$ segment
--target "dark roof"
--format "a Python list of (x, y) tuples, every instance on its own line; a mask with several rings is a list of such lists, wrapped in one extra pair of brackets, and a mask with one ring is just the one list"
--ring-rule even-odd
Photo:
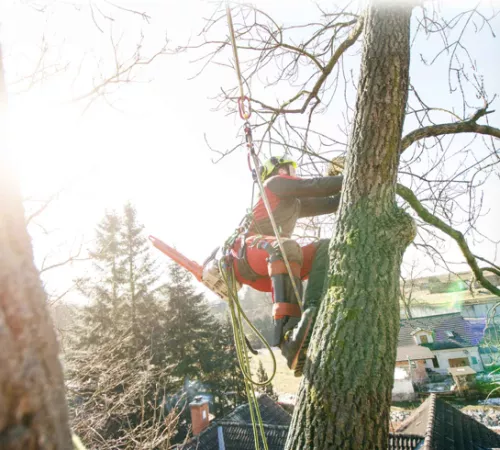
[[(222, 436), (225, 450), (255, 450), (254, 438), (252, 425), (239, 422), (228, 422), (225, 421), (211, 426), (197, 437), (194, 438), (184, 446), (180, 447), (183, 450), (219, 450), (219, 432)], [(269, 450), (283, 450), (286, 442), (289, 426), (284, 426), (264, 424), (264, 430)], [(262, 449), (264, 444), (260, 441)]]
[[(388, 450), (488, 450), (500, 447), (500, 436), (488, 428), (432, 394), (408, 419), (397, 428), (396, 433), (390, 433), (388, 446)], [(221, 420), (215, 421), (204, 431), (198, 436), (193, 438), (187, 443), (176, 448), (184, 450), (219, 450), (219, 435), (224, 439), (225, 450), (254, 450), (255, 446), (248, 405), (242, 405)], [(269, 397), (262, 394), (258, 399), (269, 450), (284, 450), (291, 419), (291, 416)]]
[(486, 326), (486, 319), (484, 318), (465, 318), (465, 319), (470, 325), (471, 332), (473, 337), (473, 342), (477, 342), (478, 343), (483, 339)]
[[(259, 408), (262, 420), (264, 424), (281, 425), (289, 426), (291, 421), (291, 415), (267, 395), (260, 395), (258, 398)], [(225, 422), (234, 422), (252, 424), (251, 419), (249, 405), (245, 404), (236, 408), (229, 414), (222, 419), (221, 420)]]
[[(238, 407), (233, 411), (222, 419), (214, 421), (209, 427), (197, 436), (191, 439), (188, 443), (177, 448), (184, 450), (219, 450), (219, 436), (222, 436), (226, 450), (251, 450), (255, 449), (253, 430), (250, 413), (249, 405), (245, 404)], [(265, 394), (258, 397), (259, 409), (264, 426), (264, 431), (268, 445), (268, 450), (283, 450), (285, 445), (289, 427), (291, 420), (291, 415)]]
[(423, 440), (422, 436), (416, 435), (402, 434), (394, 433), (390, 433), (389, 437), (389, 441), (388, 450), (416, 450), (422, 442)]
[(407, 419), (396, 430), (398, 435), (421, 436), (424, 440), (423, 450), (482, 450), (500, 447), (500, 436), (493, 431), (434, 395), (432, 393), (427, 400)]
[[(469, 321), (465, 320), (459, 312), (409, 319), (400, 319), (400, 330), (398, 340), (398, 346), (408, 346), (416, 344), (412, 335), (417, 329), (425, 330), (429, 330), (433, 332), (433, 343), (425, 344), (419, 344), (434, 350), (470, 347), (478, 345), (480, 338), (471, 325)], [(448, 332), (452, 332), (452, 336), (448, 336)]]

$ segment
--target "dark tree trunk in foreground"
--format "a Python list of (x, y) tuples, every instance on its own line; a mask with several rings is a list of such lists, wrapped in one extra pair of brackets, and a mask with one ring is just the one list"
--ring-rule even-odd
[(399, 325), (399, 275), (403, 253), (415, 235), (415, 223), (396, 205), (395, 192), (401, 136), (408, 91), (409, 45), (411, 7), (402, 5), (386, 6), (373, 2), (365, 14), (364, 44), (355, 118), (347, 160), (344, 189), (337, 228), (330, 247), (330, 267), (327, 293), (320, 310), (309, 350), (309, 357), (286, 447), (290, 450), (303, 449), (387, 449), (390, 405)]
[(30, 238), (27, 233), (21, 196), (7, 161), (4, 143), (6, 130), (5, 121), (6, 99), (0, 53), (0, 100), (1, 104), (0, 135), (0, 448), (7, 450), (22, 450), (47, 449), (68, 450), (72, 448), (61, 365), (58, 359), (58, 345), (54, 329), (48, 311), (38, 271), (34, 264)]

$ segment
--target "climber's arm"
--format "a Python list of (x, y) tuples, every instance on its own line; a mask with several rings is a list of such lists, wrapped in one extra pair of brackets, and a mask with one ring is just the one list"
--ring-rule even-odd
[(280, 197), (294, 197), (298, 198), (321, 197), (327, 197), (339, 194), (341, 190), (343, 177), (341, 176), (334, 176), (320, 177), (309, 179), (291, 178), (279, 176), (276, 176), (269, 179), (266, 183), (267, 188)]
[(327, 214), (335, 213), (338, 209), (340, 202), (340, 194), (332, 197), (312, 198), (303, 198), (300, 200), (301, 206), (299, 216), (299, 218), (317, 216)]

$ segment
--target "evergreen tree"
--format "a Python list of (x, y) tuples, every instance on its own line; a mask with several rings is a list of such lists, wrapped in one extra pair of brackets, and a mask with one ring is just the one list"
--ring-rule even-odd
[(246, 395), (244, 378), (239, 365), (234, 340), (232, 325), (227, 315), (225, 322), (218, 322), (214, 330), (213, 337), (214, 351), (211, 370), (206, 374), (206, 378), (214, 397), (214, 402), (215, 412), (217, 416), (222, 416), (227, 414), (230, 410), (246, 401)]
[(108, 212), (96, 228), (96, 236), (94, 248), (90, 253), (92, 260), (92, 272), (87, 277), (76, 280), (76, 284), (80, 292), (90, 300), (90, 304), (84, 308), (82, 316), (82, 328), (78, 333), (79, 346), (86, 348), (90, 345), (100, 345), (106, 342), (110, 337), (124, 331), (123, 330), (119, 319), (123, 310), (122, 297), (123, 272), (120, 260), (121, 256), (120, 245), (120, 220), (115, 212)]
[[(137, 214), (132, 205), (126, 204), (121, 218), (114, 212), (108, 212), (96, 229), (96, 237), (94, 249), (90, 252), (93, 268), (90, 275), (83, 279), (77, 280), (77, 285), (82, 293), (90, 300), (90, 305), (83, 309), (83, 326), (79, 333), (79, 346), (85, 348), (91, 345), (101, 346), (109, 340), (123, 340), (124, 346), (132, 353), (141, 351), (145, 348), (153, 346), (155, 339), (160, 337), (159, 308), (157, 297), (159, 293), (159, 273), (151, 256), (151, 250), (143, 233), (143, 226), (137, 221)], [(155, 348), (162, 348), (157, 344)]]
[(157, 302), (157, 297), (160, 290), (159, 281), (159, 272), (151, 255), (151, 248), (143, 232), (144, 227), (137, 221), (137, 212), (130, 203), (125, 205), (120, 236), (120, 249), (122, 254), (121, 269), (123, 276), (123, 303), (127, 310), (126, 316), (129, 320), (133, 339), (133, 350), (139, 350), (151, 345), (159, 336), (159, 306)]
[[(162, 428), (170, 425), (162, 419), (164, 394), (168, 388), (169, 375), (163, 364), (166, 346), (160, 339), (164, 338), (161, 332), (161, 321), (162, 316), (158, 299), (161, 292), (159, 274), (151, 257), (151, 250), (143, 233), (143, 226), (138, 222), (136, 210), (128, 203), (121, 218), (115, 213), (108, 213), (97, 227), (95, 245), (91, 254), (93, 261), (93, 269), (87, 278), (78, 280), (79, 289), (89, 298), (90, 305), (83, 310), (83, 324), (78, 331), (78, 349), (83, 351), (71, 354), (71, 369), (67, 374), (81, 390), (78, 401), (84, 401), (79, 410), (80, 417), (108, 439), (126, 442), (125, 437), (140, 430), (146, 434), (163, 433)], [(110, 402), (114, 404), (113, 415), (107, 412)], [(123, 448), (117, 444), (115, 448)]]
[(213, 334), (216, 325), (205, 301), (203, 294), (197, 294), (192, 286), (189, 273), (176, 264), (170, 264), (169, 269), (170, 282), (165, 286), (165, 292), (168, 299), (168, 305), (165, 317), (165, 324), (166, 344), (169, 348), (167, 362), (172, 368), (172, 375), (177, 378), (179, 387), (184, 385), (185, 380), (198, 379), (203, 379), (203, 374), (211, 370), (214, 353)]
[[(261, 360), (259, 360), (259, 363), (257, 371), (257, 380), (259, 383), (263, 383), (267, 381), (269, 378), (269, 376), (266, 371)], [(260, 387), (259, 385), (258, 390), (266, 394), (270, 397), (276, 400), (277, 396), (275, 392), (274, 393), (274, 388), (272, 382)]]

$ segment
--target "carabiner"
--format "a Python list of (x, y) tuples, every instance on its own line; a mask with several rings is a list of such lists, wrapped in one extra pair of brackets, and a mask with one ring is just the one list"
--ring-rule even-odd
[[(246, 96), (245, 96), (238, 98), (238, 108), (240, 117), (244, 120), (248, 120), (250, 117), (252, 112), (250, 99)], [(245, 104), (246, 101), (246, 106)]]

